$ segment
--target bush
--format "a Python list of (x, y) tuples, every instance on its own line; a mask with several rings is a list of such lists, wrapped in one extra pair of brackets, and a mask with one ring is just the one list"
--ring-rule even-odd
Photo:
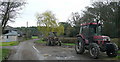
[(111, 41), (117, 44), (120, 50), (120, 38), (114, 38), (112, 39), (111, 40)]
[(61, 42), (62, 40), (62, 43), (75, 43), (76, 40), (77, 42), (77, 38), (69, 37), (63, 37), (58, 39), (60, 39)]

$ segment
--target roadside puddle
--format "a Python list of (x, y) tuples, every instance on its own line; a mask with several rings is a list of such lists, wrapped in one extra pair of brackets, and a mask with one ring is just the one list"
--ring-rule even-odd
[(46, 54), (42, 55), (45, 57), (50, 56), (52, 55)]
[(70, 57), (64, 56), (59, 56), (55, 58), (59, 60), (68, 59), (75, 57), (73, 56), (68, 56)]

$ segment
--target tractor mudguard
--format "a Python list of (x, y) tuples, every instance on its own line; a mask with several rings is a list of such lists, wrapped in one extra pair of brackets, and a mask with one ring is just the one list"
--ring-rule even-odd
[(89, 44), (89, 41), (87, 39), (86, 40), (82, 34), (78, 34), (77, 37), (78, 39), (82, 38), (85, 43), (85, 44)]
[(80, 38), (85, 39), (83, 35), (82, 34), (78, 34), (77, 37), (82, 37)]
[(89, 48), (93, 45), (99, 48), (99, 46), (95, 43), (90, 43)]

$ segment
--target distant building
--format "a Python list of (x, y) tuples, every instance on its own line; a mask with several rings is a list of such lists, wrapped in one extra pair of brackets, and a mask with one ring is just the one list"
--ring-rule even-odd
[(2, 42), (7, 42), (14, 41), (18, 41), (18, 36), (19, 36), (21, 35), (17, 32), (18, 31), (13, 28), (14, 27), (7, 26), (6, 25), (5, 30), (2, 35)]

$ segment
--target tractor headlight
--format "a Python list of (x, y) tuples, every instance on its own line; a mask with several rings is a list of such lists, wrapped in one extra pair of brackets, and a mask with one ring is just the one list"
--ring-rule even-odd
[(103, 41), (107, 41), (107, 39), (103, 39)]
[(108, 36), (108, 41), (110, 41), (110, 38)]
[(104, 39), (102, 40), (104, 41), (110, 41), (110, 38), (106, 38)]

